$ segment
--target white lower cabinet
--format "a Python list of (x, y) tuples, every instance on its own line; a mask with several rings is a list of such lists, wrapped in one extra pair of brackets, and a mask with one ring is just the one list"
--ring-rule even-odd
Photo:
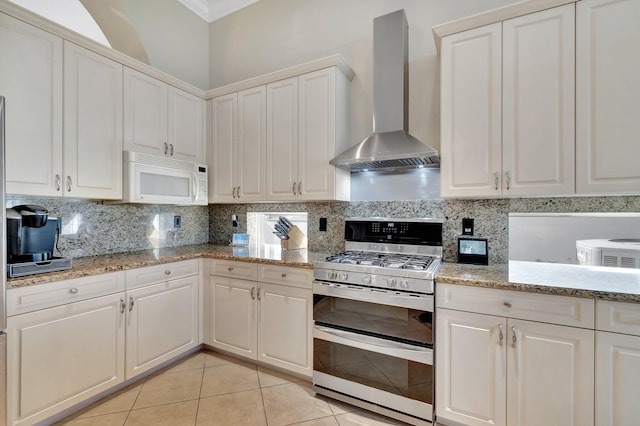
[(128, 291), (127, 296), (128, 311), (127, 318), (126, 353), (126, 375), (127, 379), (169, 360), (199, 344), (198, 337), (198, 282), (199, 276), (194, 276), (171, 280)]
[(41, 310), (11, 317), (7, 321), (8, 349), (7, 359), (8, 389), (8, 425), (31, 425), (76, 404), (117, 384), (124, 380), (124, 361), (125, 319), (123, 314), (124, 292)]
[(8, 390), (8, 425), (30, 425), (42, 421), (143, 372), (172, 359), (199, 344), (199, 272), (198, 259), (179, 262), (14, 289), (7, 291), (7, 333), (8, 339), (7, 370)]
[[(441, 284), (436, 293), (436, 419), (440, 424), (489, 425), (593, 425), (594, 361), (593, 301), (584, 299), (566, 300), (566, 309), (562, 308), (563, 297), (553, 296), (445, 285)], [(536, 306), (543, 306), (547, 300), (556, 312), (576, 312), (587, 329), (560, 324), (545, 323), (553, 316), (540, 313), (536, 322), (528, 319)], [(468, 291), (479, 293), (475, 303), (460, 303), (468, 296), (456, 294)], [(573, 323), (576, 317), (565, 321)], [(495, 315), (500, 308), (504, 313)], [(456, 309), (442, 308), (447, 305)], [(500, 305), (492, 303), (501, 300)]]
[(596, 426), (621, 426), (638, 424), (640, 417), (640, 404), (638, 404), (638, 395), (640, 395), (640, 308), (638, 304), (604, 301), (598, 300), (597, 304), (596, 341), (596, 385), (595, 404)]
[(311, 332), (312, 312), (311, 271), (305, 269), (214, 260), (211, 269), (209, 295), (209, 323), (210, 337), (206, 342), (213, 347), (256, 360), (302, 375), (311, 376), (312, 368), (312, 336)]

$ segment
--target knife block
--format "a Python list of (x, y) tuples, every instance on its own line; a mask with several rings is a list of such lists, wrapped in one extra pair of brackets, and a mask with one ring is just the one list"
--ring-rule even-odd
[(281, 248), (284, 250), (307, 249), (307, 237), (295, 224), (288, 234), (289, 238), (285, 240), (281, 240)]

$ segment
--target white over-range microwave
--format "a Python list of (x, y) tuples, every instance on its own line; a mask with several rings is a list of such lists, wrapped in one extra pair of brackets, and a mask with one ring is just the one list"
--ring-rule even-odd
[(136, 152), (124, 151), (124, 188), (123, 201), (130, 203), (192, 205), (208, 205), (208, 177), (206, 165)]

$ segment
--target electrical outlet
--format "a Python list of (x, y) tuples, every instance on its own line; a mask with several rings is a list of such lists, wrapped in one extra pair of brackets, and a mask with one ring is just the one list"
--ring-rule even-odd
[(175, 229), (181, 228), (181, 223), (182, 223), (180, 215), (175, 215), (173, 219), (174, 227)]
[(474, 233), (474, 219), (472, 218), (463, 218), (462, 221), (462, 235), (467, 235), (472, 236)]
[(327, 218), (320, 218), (319, 221), (319, 231), (324, 232), (328, 231), (327, 230)]

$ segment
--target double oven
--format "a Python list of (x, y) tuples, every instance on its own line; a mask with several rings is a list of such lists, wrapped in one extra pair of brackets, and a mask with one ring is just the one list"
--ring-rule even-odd
[(431, 424), (433, 415), (433, 358), (434, 276), (440, 267), (442, 256), (442, 219), (350, 218), (345, 222), (345, 251), (331, 256), (315, 264), (313, 289), (314, 309), (314, 360), (313, 383), (315, 392), (413, 424)]

